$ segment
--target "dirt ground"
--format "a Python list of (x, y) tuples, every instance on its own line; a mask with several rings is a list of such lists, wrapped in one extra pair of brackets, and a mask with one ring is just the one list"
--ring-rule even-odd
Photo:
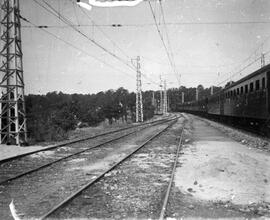
[(7, 145), (1, 144), (0, 147), (0, 160), (1, 160), (15, 156), (30, 152), (36, 151), (44, 148), (41, 146), (40, 146), (22, 147), (14, 145)]
[[(103, 122), (99, 124), (100, 125), (94, 127), (90, 127), (78, 128), (74, 130), (68, 132), (67, 136), (67, 140), (59, 142), (60, 141), (50, 142), (40, 142), (39, 144), (30, 146), (5, 145), (3, 144), (0, 145), (0, 161), (4, 159), (23, 154), (36, 151), (42, 149), (53, 146), (53, 145), (57, 144), (66, 143), (66, 142), (87, 137), (97, 135), (95, 134), (103, 133), (134, 125), (136, 123), (125, 123), (121, 121), (123, 120), (119, 120), (110, 125), (108, 122)], [(147, 121), (148, 122), (156, 120), (160, 120), (166, 116), (154, 116), (153, 118)]]
[[(36, 218), (42, 215), (72, 193), (80, 188), (81, 186), (94, 179), (109, 166), (110, 166), (118, 161), (124, 156), (155, 133), (165, 127), (167, 125), (157, 125), (110, 144), (94, 149), (76, 157), (65, 160), (43, 169), (37, 172), (16, 180), (15, 180), (8, 184), (0, 186), (0, 219), (12, 219), (8, 204), (13, 200), (17, 211), (25, 219)], [(49, 157), (52, 155), (46, 155)]]
[[(136, 154), (109, 173), (103, 179), (81, 193), (82, 194), (51, 217), (55, 219), (158, 219), (160, 214), (163, 201), (169, 181), (181, 130), (185, 123), (184, 138), (166, 214), (167, 219), (214, 219), (218, 218), (235, 219), (247, 219), (255, 218), (270, 219), (270, 153), (266, 150), (250, 143), (257, 143), (257, 137), (251, 137), (238, 131), (236, 141), (236, 136), (232, 129), (222, 125), (191, 115), (185, 114), (175, 124), (162, 135), (140, 150)], [(138, 146), (141, 135), (124, 140), (115, 145), (109, 145), (105, 151), (96, 150), (92, 152), (88, 152), (81, 156), (68, 161), (52, 169), (44, 170), (38, 175), (25, 179), (18, 180), (4, 189), (0, 189), (0, 198), (5, 195), (9, 198), (15, 198), (15, 204), (22, 213), (33, 213), (39, 214), (45, 211), (42, 207), (50, 207), (52, 201), (57, 201), (61, 198), (66, 196), (79, 185), (94, 178), (126, 153)], [(249, 142), (242, 142), (243, 138)], [(36, 203), (39, 207), (39, 211), (37, 211)], [(42, 189), (42, 194), (38, 191)]]
[[(187, 115), (189, 123), (187, 127), (185, 140), (175, 178), (175, 185), (169, 209), (168, 215), (172, 217), (196, 217), (215, 218), (219, 217), (228, 218), (245, 218), (265, 216), (270, 217), (270, 153), (258, 149), (252, 148), (235, 141), (227, 135), (207, 123), (204, 118), (202, 121), (198, 117)], [(220, 130), (222, 125), (219, 125)]]
[(183, 117), (173, 127), (149, 144), (140, 150), (133, 156), (122, 164), (115, 170), (106, 175), (104, 179), (83, 192), (80, 197), (76, 198), (61, 211), (51, 217), (62, 219), (70, 218), (75, 219), (87, 218), (108, 219), (158, 219), (162, 203), (170, 177), (172, 167), (174, 160), (180, 133), (183, 122)]
[[(166, 214), (168, 219), (204, 219), (215, 218), (238, 219), (269, 217), (269, 186), (268, 181), (270, 177), (269, 170), (269, 154), (241, 144), (198, 118), (190, 115), (185, 115), (186, 121), (184, 136), (184, 145), (181, 152), (174, 182)], [(74, 200), (54, 217), (61, 218), (72, 218), (76, 219), (85, 218), (110, 219), (158, 219), (163, 201), (169, 181), (181, 129), (184, 122), (184, 117), (167, 132), (152, 143), (141, 150), (131, 158), (109, 174), (102, 180), (86, 191), (79, 197)]]
[(68, 140), (67, 140), (60, 142), (40, 142), (39, 145), (26, 146), (8, 145), (1, 144), (0, 147), (0, 160), (27, 153), (50, 147), (56, 144), (66, 143), (66, 142), (87, 137), (96, 135), (97, 134), (107, 132), (118, 129), (130, 126), (133, 124), (115, 123), (111, 125), (104, 123), (101, 124), (101, 125), (94, 127), (79, 128), (75, 130), (71, 131), (68, 132)]

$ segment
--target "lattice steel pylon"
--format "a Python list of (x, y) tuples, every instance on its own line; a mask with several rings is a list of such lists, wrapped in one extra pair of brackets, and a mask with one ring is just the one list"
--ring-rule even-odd
[(1, 92), (0, 99), (0, 144), (15, 144), (20, 145), (27, 142), (26, 117), (25, 109), (24, 86), (22, 56), (21, 37), (21, 29), (19, 5), (19, 0), (1, 0), (1, 17), (0, 58), (0, 72), (1, 76), (0, 81), (0, 88)]
[(142, 83), (141, 79), (140, 62), (140, 57), (138, 56), (136, 60), (137, 75), (136, 79), (137, 83), (136, 100), (136, 122), (143, 122), (143, 109), (142, 92)]
[(166, 81), (165, 79), (164, 81), (164, 95), (163, 100), (164, 98), (163, 103), (163, 112), (165, 115), (168, 111), (167, 95), (167, 90), (166, 86), (167, 88)]

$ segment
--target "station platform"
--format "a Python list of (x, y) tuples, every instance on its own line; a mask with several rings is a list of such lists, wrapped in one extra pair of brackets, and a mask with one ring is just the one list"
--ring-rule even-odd
[(6, 160), (30, 153), (39, 151), (45, 149), (53, 147), (55, 145), (41, 146), (26, 146), (8, 145), (0, 144), (0, 162), (4, 162)]

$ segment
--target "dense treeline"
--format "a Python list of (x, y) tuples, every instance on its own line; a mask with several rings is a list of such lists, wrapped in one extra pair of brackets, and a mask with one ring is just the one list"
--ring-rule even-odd
[[(185, 88), (187, 87), (182, 86), (179, 88), (168, 89), (168, 96), (170, 109), (173, 111), (177, 110), (177, 104), (182, 102), (182, 91), (184, 94), (184, 101), (187, 102), (193, 101), (196, 100), (196, 90), (198, 90), (198, 99), (200, 100), (209, 97), (211, 94), (211, 88), (205, 88), (201, 85), (200, 84), (197, 88), (195, 87)], [(213, 93), (215, 93), (221, 90), (223, 88), (221, 87), (213, 87)]]
[[(60, 140), (66, 138), (67, 131), (75, 129), (76, 127), (89, 126), (95, 126), (106, 120), (111, 124), (117, 120), (121, 120), (124, 122), (135, 122), (135, 110), (136, 96), (134, 92), (130, 92), (122, 87), (116, 90), (109, 90), (104, 92), (100, 92), (96, 94), (65, 94), (61, 92), (51, 92), (44, 95), (31, 95), (26, 96), (26, 103), (28, 134), (31, 140), (39, 142), (42, 141)], [(196, 88), (188, 88), (182, 86), (179, 88), (169, 89), (168, 92), (169, 107), (172, 111), (176, 110), (176, 105), (182, 102), (182, 91), (185, 95), (185, 102), (196, 100), (196, 89), (199, 91), (199, 99), (200, 99), (210, 96), (211, 90), (210, 88), (204, 88), (201, 84)], [(155, 110), (159, 109), (160, 91), (147, 91), (143, 92), (144, 120), (149, 119), (153, 117)], [(220, 91), (221, 87), (215, 87), (214, 92)], [(155, 98), (155, 102), (153, 99), (153, 94)]]
[[(115, 90), (109, 90), (105, 92), (100, 92), (96, 94), (89, 94), (85, 95), (81, 94), (65, 94), (61, 92), (51, 92), (44, 95), (30, 95), (26, 96), (26, 104), (28, 133), (30, 138), (35, 141), (58, 140), (65, 138), (67, 131), (74, 129), (79, 126), (94, 126), (105, 120), (106, 120), (111, 124), (116, 120), (122, 120), (126, 122), (135, 121), (135, 101), (136, 97), (134, 92), (130, 93), (127, 89), (122, 88)], [(152, 105), (152, 91), (147, 91), (143, 93), (144, 111), (144, 119), (148, 119), (154, 116), (154, 108)]]

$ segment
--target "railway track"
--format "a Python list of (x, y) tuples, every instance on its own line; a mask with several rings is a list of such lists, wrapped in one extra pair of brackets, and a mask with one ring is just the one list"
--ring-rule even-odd
[(158, 120), (148, 122), (140, 124), (130, 126), (118, 129), (111, 131), (106, 132), (98, 134), (88, 137), (81, 138), (70, 141), (66, 141), (62, 143), (53, 145), (53, 146), (46, 148), (38, 150), (31, 152), (26, 153), (14, 156), (9, 158), (3, 159), (0, 161), (0, 165), (6, 162), (7, 162), (31, 155), (41, 152), (49, 151), (55, 149), (67, 146), (73, 144), (78, 143), (89, 140), (115, 133), (133, 128), (139, 127), (150, 124), (155, 123), (161, 122), (169, 119), (174, 117), (176, 116), (169, 116), (169, 117)]
[[(124, 128), (104, 133), (94, 136), (70, 142), (53, 147), (53, 149), (47, 149), (18, 157), (6, 160), (0, 164), (1, 169), (0, 174), (0, 185), (8, 183), (11, 181), (35, 172), (59, 162), (75, 156), (79, 155), (96, 148), (118, 140), (128, 136), (136, 133), (138, 129), (143, 130), (149, 127), (161, 124), (173, 120), (172, 118), (168, 118), (146, 123), (142, 125), (131, 126), (127, 128)], [(72, 146), (75, 144), (80, 143), (94, 139), (102, 136), (102, 140), (97, 141), (97, 143), (84, 143), (83, 146), (77, 147)], [(47, 156), (43, 157), (38, 154), (44, 153), (42, 152), (47, 152)], [(124, 132), (124, 134), (118, 135), (115, 137), (110, 136), (121, 133), (120, 132)], [(51, 154), (54, 157), (50, 157)], [(91, 144), (91, 146), (88, 145)]]
[(184, 131), (184, 126), (183, 126), (179, 140), (178, 147), (177, 145), (177, 150), (173, 167), (170, 179), (165, 196), (163, 202), (163, 203), (160, 214), (159, 219), (160, 220), (161, 220), (165, 219), (166, 215), (166, 212), (168, 204), (170, 193), (171, 191), (174, 178), (177, 165), (180, 152), (182, 144), (182, 140)]
[(92, 186), (96, 183), (102, 180), (104, 176), (110, 172), (115, 169), (121, 164), (128, 159), (137, 152), (163, 133), (167, 130), (174, 124), (177, 122), (177, 118), (172, 120), (168, 121), (169, 123), (166, 127), (156, 133), (149, 138), (126, 155), (120, 160), (101, 173), (94, 179), (88, 182), (81, 187), (66, 198), (52, 208), (39, 218), (41, 220), (51, 218), (53, 218), (53, 215), (63, 208), (75, 198), (79, 197), (79, 196), (84, 193), (82, 192)]

